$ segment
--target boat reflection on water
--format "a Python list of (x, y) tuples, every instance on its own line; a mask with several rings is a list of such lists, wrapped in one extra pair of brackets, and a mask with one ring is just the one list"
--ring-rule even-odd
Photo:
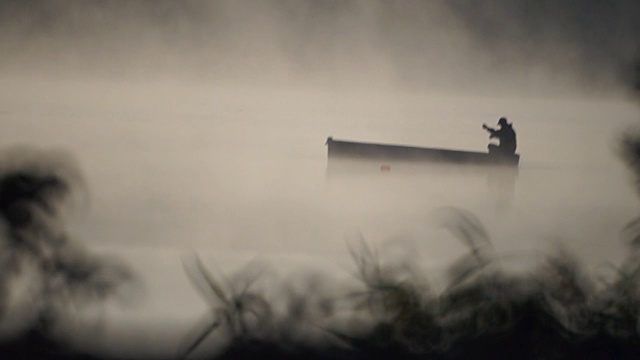
[(508, 212), (512, 207), (514, 201), (515, 195), (516, 182), (518, 177), (518, 168), (499, 167), (486, 169), (487, 173), (489, 196), (495, 201), (496, 213), (501, 214)]
[(461, 202), (457, 205), (465, 205), (466, 198), (489, 198), (488, 202), (493, 207), (492, 211), (499, 215), (506, 213), (511, 209), (514, 201), (516, 185), (519, 171), (518, 167), (504, 166), (471, 165), (402, 161), (379, 161), (367, 159), (363, 160), (339, 158), (329, 158), (327, 162), (326, 175), (328, 183), (348, 186), (355, 191), (361, 192), (373, 189), (389, 194), (398, 194), (403, 193), (410, 197), (418, 197), (426, 199), (429, 194), (448, 202)]

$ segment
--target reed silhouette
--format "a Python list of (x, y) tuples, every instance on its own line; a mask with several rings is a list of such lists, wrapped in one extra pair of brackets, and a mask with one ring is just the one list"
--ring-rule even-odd
[[(400, 267), (381, 261), (382, 256), (363, 239), (349, 246), (359, 282), (345, 297), (353, 305), (351, 317), (363, 311), (369, 314), (370, 324), (365, 331), (359, 330), (323, 328), (330, 335), (322, 345), (302, 342), (284, 345), (278, 339), (256, 336), (241, 331), (242, 336), (232, 337), (224, 350), (211, 358), (231, 359), (263, 357), (286, 359), (450, 359), (498, 358), (505, 359), (633, 359), (640, 355), (640, 259), (638, 249), (639, 225), (635, 222), (623, 230), (630, 247), (629, 257), (618, 267), (612, 266), (615, 276), (605, 281), (589, 273), (577, 258), (561, 247), (542, 257), (534, 268), (526, 272), (512, 272), (508, 266), (510, 256), (497, 253), (493, 247), (489, 233), (474, 215), (464, 210), (449, 208), (439, 212), (441, 223), (470, 250), (449, 266), (445, 288), (438, 291), (426, 279), (416, 263), (403, 263)], [(230, 319), (244, 307), (224, 296), (215, 281), (208, 281), (209, 286), (226, 310), (217, 310), (218, 319)], [(271, 328), (287, 325), (273, 316), (261, 318), (271, 323)], [(265, 299), (258, 294), (251, 294), (252, 298)], [(199, 273), (205, 274), (205, 270), (198, 264)], [(268, 303), (261, 308), (269, 309)], [(243, 292), (235, 297), (241, 299)]]
[(0, 160), (0, 245), (2, 249), (0, 259), (0, 321), (6, 333), (0, 340), (0, 351), (4, 358), (36, 357), (45, 359), (49, 358), (82, 357), (80, 352), (72, 346), (70, 338), (78, 335), (70, 324), (79, 319), (82, 309), (117, 294), (124, 284), (133, 280), (133, 274), (126, 266), (115, 259), (96, 256), (90, 253), (68, 235), (61, 212), (75, 191), (81, 191), (84, 182), (77, 166), (69, 156), (55, 151), (47, 151), (24, 147), (6, 150)]
[(179, 358), (186, 358), (196, 350), (209, 335), (219, 328), (226, 332), (233, 343), (244, 344), (250, 342), (258, 329), (262, 328), (271, 317), (271, 306), (262, 295), (250, 290), (252, 283), (257, 279), (257, 275), (251, 276), (240, 288), (236, 287), (237, 283), (223, 283), (217, 280), (213, 275), (202, 263), (198, 257), (193, 257), (183, 262), (189, 279), (205, 300), (209, 304), (211, 313), (206, 315), (194, 329), (193, 340), (189, 339), (185, 349), (180, 351)]

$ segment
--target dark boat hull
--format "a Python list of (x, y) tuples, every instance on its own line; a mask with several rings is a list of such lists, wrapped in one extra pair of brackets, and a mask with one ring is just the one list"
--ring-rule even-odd
[(518, 166), (520, 157), (519, 154), (496, 154), (485, 152), (477, 152), (430, 148), (383, 144), (368, 143), (336, 140), (329, 136), (326, 143), (328, 147), (328, 159), (334, 159), (373, 160), (415, 162), (432, 162), (456, 164), (487, 165), (514, 166)]

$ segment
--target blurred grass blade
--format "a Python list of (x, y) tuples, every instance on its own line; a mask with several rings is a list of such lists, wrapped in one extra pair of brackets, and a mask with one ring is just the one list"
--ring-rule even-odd
[(231, 301), (227, 296), (221, 287), (215, 280), (213, 277), (204, 266), (198, 256), (194, 256), (192, 264), (195, 265), (195, 269), (191, 269), (188, 265), (188, 263), (185, 263), (185, 269), (189, 278), (194, 285), (205, 297), (208, 302), (213, 295), (223, 302), (227, 306), (232, 306)]
[(210, 334), (220, 325), (219, 321), (215, 319), (205, 319), (200, 321), (200, 324), (198, 324), (193, 332), (194, 333), (198, 334), (196, 338), (186, 346), (184, 351), (181, 351), (181, 356), (177, 357), (180, 359), (184, 359), (188, 357)]
[(380, 274), (378, 254), (369, 247), (364, 239), (360, 238), (358, 242), (358, 250), (356, 250), (352, 244), (347, 243), (350, 254), (354, 261), (362, 279), (365, 283), (369, 283), (372, 281), (377, 280)]
[(244, 279), (244, 284), (242, 290), (232, 295), (237, 296), (241, 296), (247, 293), (249, 289), (259, 278), (265, 274), (264, 268), (256, 268), (251, 274), (247, 274), (249, 269), (251, 268), (252, 263), (249, 263), (244, 269), (243, 274), (245, 274)]
[(473, 254), (481, 258), (485, 255), (479, 252), (488, 247), (493, 248), (488, 232), (477, 217), (468, 211), (455, 208), (446, 208), (439, 211), (440, 224), (449, 231), (459, 240), (472, 250)]
[(461, 259), (457, 261), (450, 267), (448, 272), (449, 282), (447, 289), (451, 289), (456, 287), (463, 283), (470, 278), (477, 274), (490, 263), (482, 258), (480, 258), (475, 254), (471, 254), (461, 258)]

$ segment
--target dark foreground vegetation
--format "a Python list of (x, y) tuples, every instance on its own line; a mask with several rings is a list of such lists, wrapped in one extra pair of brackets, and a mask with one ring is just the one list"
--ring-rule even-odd
[(594, 279), (582, 269), (578, 261), (562, 251), (547, 258), (534, 269), (523, 274), (516, 274), (506, 269), (498, 255), (492, 250), (490, 241), (481, 224), (470, 214), (452, 208), (448, 213), (454, 221), (451, 228), (470, 248), (469, 254), (449, 268), (447, 288), (439, 292), (434, 291), (410, 263), (400, 268), (383, 266), (377, 254), (363, 242), (351, 248), (362, 285), (349, 294), (353, 315), (364, 310), (371, 318), (370, 326), (354, 335), (347, 329), (339, 330), (323, 328), (325, 342), (315, 347), (302, 343), (293, 344), (279, 337), (278, 329), (262, 330), (270, 322), (276, 322), (280, 328), (301, 326), (294, 319), (283, 323), (270, 317), (269, 306), (259, 294), (245, 287), (243, 292), (230, 295), (196, 259), (197, 274), (217, 300), (212, 319), (185, 349), (184, 356), (191, 354), (212, 332), (225, 331), (232, 334), (227, 348), (209, 358), (232, 359), (269, 358), (288, 359), (636, 359), (640, 357), (640, 255), (633, 244), (628, 260), (615, 270), (616, 276), (608, 281)]
[(92, 357), (80, 355), (79, 347), (70, 340), (68, 334), (74, 334), (73, 325), (83, 310), (88, 309), (105, 299), (116, 295), (125, 288), (124, 284), (133, 284), (133, 275), (128, 268), (116, 260), (97, 256), (90, 253), (69, 235), (64, 223), (65, 213), (75, 200), (81, 200), (83, 185), (82, 177), (72, 158), (63, 153), (21, 147), (7, 150), (0, 155), (0, 326), (2, 333), (0, 340), (0, 359), (88, 359)]

